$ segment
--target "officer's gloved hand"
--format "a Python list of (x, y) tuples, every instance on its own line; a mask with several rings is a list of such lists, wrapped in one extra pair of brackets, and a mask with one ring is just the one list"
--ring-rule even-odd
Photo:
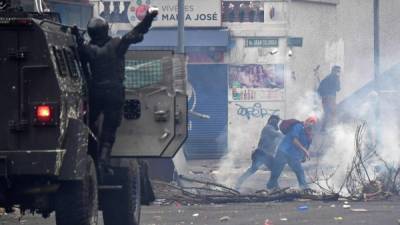
[(155, 7), (151, 7), (148, 9), (148, 13), (154, 18), (158, 15), (159, 9)]
[(79, 36), (80, 35), (79, 31), (79, 27), (78, 29), (77, 25), (73, 25), (70, 29), (71, 29), (71, 34), (76, 35), (74, 36)]
[(152, 25), (152, 23), (154, 19), (158, 14), (159, 9), (154, 7), (150, 7), (147, 12), (146, 16), (144, 18), (139, 24), (135, 26), (134, 31), (138, 33), (145, 34), (148, 32)]

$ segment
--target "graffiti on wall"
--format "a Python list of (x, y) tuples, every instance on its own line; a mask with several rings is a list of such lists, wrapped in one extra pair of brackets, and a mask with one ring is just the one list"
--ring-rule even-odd
[(237, 106), (237, 110), (236, 112), (238, 116), (244, 117), (248, 119), (249, 120), (255, 118), (260, 118), (262, 119), (267, 118), (272, 115), (279, 115), (280, 111), (280, 109), (268, 109), (263, 107), (261, 103), (257, 102), (251, 106), (247, 107), (237, 103), (235, 105)]

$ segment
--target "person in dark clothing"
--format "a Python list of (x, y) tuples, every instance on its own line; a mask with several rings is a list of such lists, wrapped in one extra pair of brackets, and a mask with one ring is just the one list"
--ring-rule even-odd
[(278, 180), (286, 164), (290, 165), (289, 166), (296, 175), (300, 188), (304, 190), (308, 190), (308, 187), (305, 176), (304, 170), (301, 163), (310, 158), (308, 150), (311, 144), (312, 140), (312, 129), (317, 121), (317, 117), (310, 117), (303, 122), (294, 124), (279, 144), (272, 169), (270, 178), (267, 184), (267, 189), (274, 189), (279, 188)]
[(274, 160), (273, 155), (275, 154), (275, 150), (278, 143), (283, 135), (279, 131), (278, 124), (280, 119), (277, 115), (272, 115), (268, 120), (267, 124), (263, 129), (260, 138), (257, 149), (253, 152), (251, 157), (252, 161), (251, 167), (247, 169), (247, 170), (244, 174), (240, 176), (236, 184), (235, 188), (238, 190), (245, 180), (253, 174), (263, 165), (272, 170), (272, 165)]
[(337, 66), (333, 66), (330, 74), (322, 80), (318, 88), (318, 93), (320, 96), (322, 100), (322, 104), (324, 113), (324, 118), (321, 127), (321, 131), (325, 131), (326, 127), (328, 126), (334, 122), (336, 114), (336, 93), (341, 90), (340, 89), (340, 77), (341, 67)]
[(76, 26), (72, 28), (72, 32), (76, 37), (81, 61), (84, 68), (90, 68), (86, 70), (89, 90), (90, 113), (89, 126), (96, 133), (97, 128), (96, 123), (100, 115), (103, 114), (103, 123), (98, 127), (102, 130), (99, 136), (99, 147), (96, 147), (95, 154), (91, 154), (96, 158), (100, 157), (99, 166), (106, 166), (109, 162), (109, 156), (116, 137), (115, 137), (117, 129), (120, 125), (122, 119), (123, 107), (125, 99), (125, 89), (123, 84), (125, 69), (125, 55), (130, 45), (143, 41), (143, 35), (149, 31), (153, 20), (157, 15), (158, 9), (154, 8), (150, 8), (144, 19), (129, 32), (121, 37), (110, 37), (108, 34), (109, 27), (107, 22), (102, 18), (94, 18), (89, 21), (88, 26), (88, 33), (91, 39), (89, 43), (85, 43)]

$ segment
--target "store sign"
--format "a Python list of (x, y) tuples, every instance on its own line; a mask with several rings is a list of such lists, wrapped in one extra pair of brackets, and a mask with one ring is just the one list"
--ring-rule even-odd
[(277, 38), (247, 38), (245, 41), (245, 47), (278, 47), (279, 45), (279, 39)]
[[(147, 10), (150, 5), (159, 8), (159, 14), (156, 19), (153, 23), (153, 27), (176, 27), (178, 22), (178, 0), (149, 0), (145, 1), (137, 0), (131, 2), (128, 12), (128, 16), (129, 22), (133, 25), (138, 24), (144, 17)], [(217, 0), (185, 0), (185, 16), (185, 27), (221, 27), (221, 2)]]
[(290, 47), (302, 47), (303, 45), (303, 38), (301, 37), (289, 37), (287, 40), (287, 45)]

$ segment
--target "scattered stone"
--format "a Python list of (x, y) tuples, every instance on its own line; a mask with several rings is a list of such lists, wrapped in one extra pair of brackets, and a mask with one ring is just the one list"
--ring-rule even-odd
[(343, 217), (339, 216), (340, 217), (334, 217), (334, 220), (337, 221), (343, 221)]
[(224, 216), (219, 219), (221, 223), (222, 222), (226, 222), (230, 220), (231, 218), (228, 216)]
[(368, 212), (368, 210), (367, 209), (359, 208), (352, 208), (351, 211), (354, 212)]
[(264, 225), (273, 225), (272, 221), (268, 219), (266, 219), (264, 223)]
[(153, 216), (153, 220), (154, 219), (158, 221), (161, 221), (162, 219), (162, 217), (160, 216)]
[(303, 212), (308, 210), (310, 208), (306, 205), (302, 205), (297, 208), (299, 212), (300, 211), (304, 211)]
[(4, 208), (0, 208), (0, 217), (6, 215), (5, 209)]

